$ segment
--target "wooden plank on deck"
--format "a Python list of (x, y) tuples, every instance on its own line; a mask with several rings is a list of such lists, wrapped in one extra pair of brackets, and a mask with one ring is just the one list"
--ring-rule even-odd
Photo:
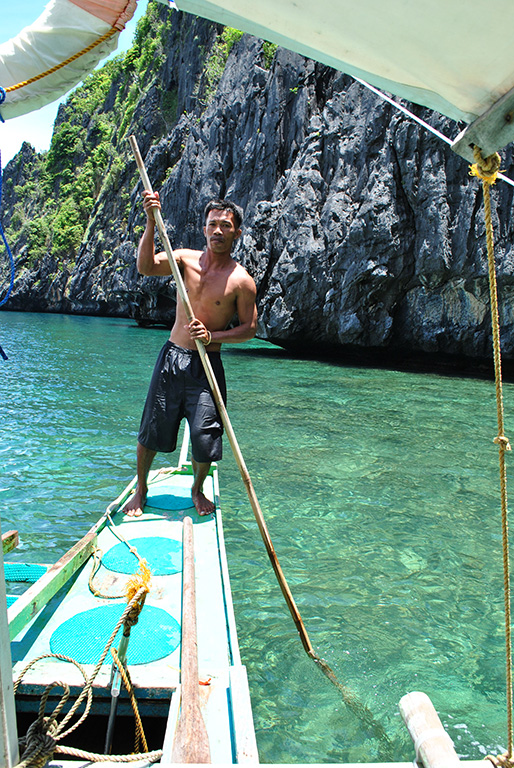
[(98, 532), (107, 523), (104, 515), (93, 528), (58, 561), (49, 568), (48, 572), (37, 581), (24, 593), (15, 602), (8, 610), (9, 632), (12, 641), (26, 625), (62, 587), (84, 563), (92, 553), (96, 545)]
[(3, 555), (11, 551), (17, 547), (19, 543), (19, 536), (17, 530), (10, 530), (3, 534), (2, 535), (2, 543)]

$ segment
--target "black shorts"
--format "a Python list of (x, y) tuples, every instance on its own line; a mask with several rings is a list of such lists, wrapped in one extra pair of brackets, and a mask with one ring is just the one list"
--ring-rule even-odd
[[(178, 431), (182, 418), (187, 418), (190, 427), (192, 454), (195, 461), (202, 463), (217, 461), (222, 458), (222, 441), (223, 425), (217, 408), (198, 352), (180, 347), (167, 340), (159, 354), (152, 377), (142, 417), (138, 439), (139, 443), (148, 449), (160, 452), (172, 452), (176, 449)], [(226, 402), (226, 382), (220, 352), (213, 352), (208, 355), (225, 404)]]

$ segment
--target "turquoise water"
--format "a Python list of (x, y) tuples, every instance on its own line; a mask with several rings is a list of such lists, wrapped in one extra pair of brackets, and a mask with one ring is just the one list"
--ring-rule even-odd
[[(248, 669), (261, 762), (283, 763), (352, 762), (383, 759), (412, 760), (413, 752), (396, 707), (407, 691), (423, 690), (431, 697), (462, 758), (475, 759), (506, 746), (505, 666), (500, 515), (494, 386), (487, 381), (349, 367), (295, 359), (266, 343), (258, 341), (223, 350), (229, 386), (228, 410), (282, 566), (314, 647), (389, 735), (389, 745), (344, 704), (339, 693), (305, 655), (268, 561), (229, 444), (220, 467), (225, 531), (242, 657)], [(140, 414), (154, 360), (168, 332), (138, 329), (131, 321), (3, 312), (0, 316), (0, 342), (10, 359), (0, 362), (0, 416), (2, 424), (0, 494), (1, 529), (18, 528), (22, 543), (9, 560), (53, 562), (87, 530), (134, 474), (134, 449)], [(513, 433), (514, 387), (505, 384), (506, 434)]]

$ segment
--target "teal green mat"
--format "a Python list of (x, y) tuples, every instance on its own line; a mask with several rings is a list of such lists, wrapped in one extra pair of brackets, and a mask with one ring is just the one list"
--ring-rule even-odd
[(191, 496), (191, 489), (188, 487), (183, 487), (177, 486), (171, 478), (170, 481), (160, 483), (155, 487), (149, 489), (146, 502), (146, 506), (153, 508), (157, 508), (175, 511), (194, 507)]
[[(96, 664), (116, 624), (126, 607), (126, 603), (116, 603), (91, 609), (78, 614), (64, 622), (55, 630), (50, 640), (50, 648), (52, 652), (67, 655), (82, 664)], [(163, 658), (173, 652), (180, 644), (180, 625), (169, 613), (157, 607), (145, 605), (140, 615), (138, 623), (131, 629), (127, 658), (128, 664), (143, 664)], [(118, 648), (122, 633), (121, 627), (113, 645)], [(112, 664), (112, 657), (109, 652), (103, 664)]]
[(13, 562), (4, 562), (5, 581), (34, 583), (48, 571), (46, 565)]
[[(146, 560), (153, 575), (168, 575), (180, 572), (182, 568), (182, 542), (173, 539), (162, 537), (145, 537), (130, 540), (129, 545), (136, 548), (141, 558)], [(120, 573), (131, 574), (138, 570), (139, 564), (137, 557), (131, 552), (125, 543), (121, 542), (108, 550), (102, 559), (102, 563), (107, 569)]]

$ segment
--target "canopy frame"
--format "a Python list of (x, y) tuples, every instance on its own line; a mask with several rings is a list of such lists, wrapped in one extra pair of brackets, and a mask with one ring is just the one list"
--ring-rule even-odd
[(503, 96), (485, 112), (477, 118), (458, 135), (451, 145), (453, 151), (470, 162), (474, 162), (473, 146), (479, 147), (484, 158), (500, 150), (514, 140), (514, 87)]

